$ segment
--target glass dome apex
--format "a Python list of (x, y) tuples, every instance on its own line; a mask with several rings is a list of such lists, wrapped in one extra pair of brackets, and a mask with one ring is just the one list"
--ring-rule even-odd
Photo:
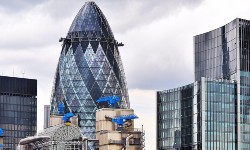
[(95, 2), (91, 1), (89, 1), (84, 4), (74, 19), (68, 32), (68, 36), (88, 37), (92, 36), (96, 38), (103, 38), (114, 39), (113, 33), (104, 15), (100, 9), (96, 4)]

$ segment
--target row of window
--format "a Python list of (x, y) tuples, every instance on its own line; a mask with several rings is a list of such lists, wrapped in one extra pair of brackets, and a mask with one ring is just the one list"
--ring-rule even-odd
[(31, 130), (33, 132), (37, 131), (36, 130), (36, 124), (30, 125), (25, 125), (11, 124), (1, 124), (1, 128), (8, 130), (16, 130), (22, 132), (22, 131), (26, 131)]
[[(211, 75), (207, 72), (213, 72), (213, 74), (219, 74), (214, 78), (217, 78), (220, 74), (225, 73), (236, 72), (236, 69), (237, 65), (236, 59), (231, 60), (225, 59), (216, 58), (216, 59), (207, 60), (200, 62), (196, 63), (195, 66), (195, 73), (203, 71), (206, 71), (206, 76)], [(202, 77), (204, 77), (203, 75)]]
[(204, 41), (218, 37), (224, 35), (224, 36), (229, 34), (231, 32), (236, 32), (233, 30), (236, 30), (236, 19), (226, 25), (224, 26), (211, 31), (200, 35), (195, 36), (195, 43), (201, 42)]
[(216, 52), (223, 48), (224, 50), (224, 48), (228, 50), (229, 51), (230, 51), (237, 48), (237, 42), (236, 44), (237, 39), (236, 38), (236, 34), (235, 36), (231, 38), (233, 39), (226, 38), (228, 37), (220, 36), (220, 37), (209, 40), (203, 42), (197, 43), (195, 45), (195, 54), (197, 54), (199, 52), (210, 51), (212, 49), (216, 49), (218, 50), (214, 52)]

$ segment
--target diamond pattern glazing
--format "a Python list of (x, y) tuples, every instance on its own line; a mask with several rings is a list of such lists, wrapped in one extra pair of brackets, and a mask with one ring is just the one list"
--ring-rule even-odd
[(72, 111), (79, 119), (78, 123), (84, 136), (95, 139), (95, 112), (98, 106), (95, 101), (102, 96), (107, 96), (116, 95), (121, 98), (121, 102), (118, 104), (120, 108), (129, 108), (129, 104), (128, 95), (123, 67), (116, 42), (114, 38), (113, 34), (107, 21), (100, 9), (94, 2), (87, 2), (80, 10), (75, 18), (63, 43), (62, 49), (55, 77), (54, 87), (52, 92), (51, 105), (51, 114), (56, 114), (59, 102), (63, 102), (67, 112)]

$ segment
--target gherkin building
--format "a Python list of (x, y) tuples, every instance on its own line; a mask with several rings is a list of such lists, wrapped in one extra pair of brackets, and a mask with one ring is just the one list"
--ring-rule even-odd
[(56, 72), (51, 101), (51, 115), (57, 114), (59, 102), (62, 102), (65, 106), (65, 113), (72, 112), (78, 116), (78, 124), (81, 129), (82, 134), (88, 138), (95, 139), (95, 112), (99, 106), (95, 101), (101, 97), (115, 95), (120, 97), (121, 99), (117, 107), (122, 108), (130, 108), (129, 103), (127, 87), (122, 63), (118, 48), (119, 44), (114, 37), (111, 29), (105, 17), (99, 7), (93, 2), (86, 2), (76, 16), (67, 34), (66, 38), (61, 38), (62, 43), (62, 48)]

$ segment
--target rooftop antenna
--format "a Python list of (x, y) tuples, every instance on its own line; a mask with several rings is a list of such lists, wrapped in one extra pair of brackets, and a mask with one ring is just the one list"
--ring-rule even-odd
[(23, 70), (22, 72), (22, 76), (24, 79), (25, 70)]
[(14, 76), (14, 66), (13, 68), (13, 78)]

